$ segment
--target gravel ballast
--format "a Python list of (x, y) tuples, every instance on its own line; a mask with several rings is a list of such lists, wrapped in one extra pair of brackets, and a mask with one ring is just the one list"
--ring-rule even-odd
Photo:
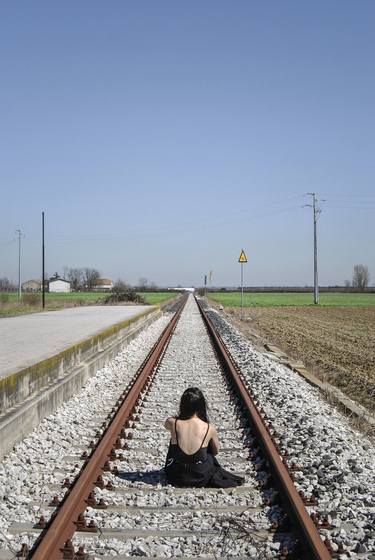
[[(277, 542), (269, 532), (270, 524), (281, 517), (279, 506), (265, 506), (256, 484), (267, 473), (257, 472), (248, 457), (247, 446), (252, 438), (245, 419), (234, 401), (230, 401), (228, 389), (210, 343), (194, 299), (190, 296), (151, 388), (136, 411), (139, 418), (126, 432), (131, 434), (125, 461), (114, 461), (120, 474), (105, 473), (102, 478), (113, 483), (115, 491), (95, 489), (96, 498), (104, 498), (108, 505), (108, 510), (86, 509), (86, 520), (94, 519), (103, 534), (90, 536), (74, 535), (75, 545), (84, 544), (92, 559), (118, 556), (201, 557), (276, 558), (280, 545), (289, 543), (287, 536)], [(317, 497), (319, 505), (307, 508), (328, 519), (333, 529), (320, 529), (321, 535), (343, 545), (348, 552), (339, 558), (375, 560), (375, 448), (372, 442), (352, 428), (345, 417), (327, 402), (318, 391), (289, 369), (264, 356), (217, 311), (210, 309), (209, 314), (254, 394), (274, 427), (282, 449), (287, 449), (290, 457), (301, 469), (294, 473), (296, 488)], [(46, 505), (54, 495), (63, 496), (65, 490), (59, 487), (67, 475), (67, 465), (72, 478), (79, 469), (81, 452), (87, 448), (96, 431), (166, 325), (170, 317), (164, 316), (142, 332), (117, 356), (88, 381), (86, 387), (49, 417), (7, 456), (0, 465), (0, 549), (16, 552), (22, 543), (32, 544), (38, 534), (28, 531), (13, 533), (12, 524), (23, 522), (34, 523), (42, 514), (48, 519), (52, 511)], [(221, 446), (219, 460), (222, 466), (245, 477), (245, 487), (227, 490), (213, 489), (176, 489), (167, 485), (163, 470), (170, 436), (162, 427), (166, 417), (177, 413), (180, 396), (187, 386), (199, 386), (208, 399), (210, 420), (217, 427)]]
[(327, 517), (334, 531), (321, 530), (321, 535), (332, 537), (349, 551), (351, 559), (358, 557), (375, 560), (375, 447), (372, 441), (351, 427), (346, 417), (323, 398), (319, 390), (311, 386), (296, 373), (266, 357), (252, 347), (251, 343), (218, 312), (211, 308), (209, 315), (219, 332), (258, 401), (275, 429), (282, 448), (289, 450), (290, 460), (301, 466), (301, 471), (294, 473), (297, 489), (303, 490), (308, 497), (313, 493), (318, 499), (318, 506), (309, 510), (319, 512), (322, 518)]
[[(140, 417), (131, 429), (125, 431), (133, 437), (127, 443), (126, 462), (116, 462), (121, 475), (105, 474), (103, 478), (116, 486), (115, 492), (96, 490), (97, 499), (102, 498), (117, 509), (100, 510), (90, 509), (86, 518), (95, 520), (104, 537), (108, 529), (121, 530), (123, 537), (103, 539), (75, 537), (76, 544), (84, 544), (85, 550), (99, 557), (110, 556), (156, 555), (166, 557), (219, 557), (223, 555), (234, 557), (275, 558), (281, 543), (273, 543), (273, 536), (269, 531), (272, 522), (280, 518), (282, 512), (278, 506), (265, 507), (262, 502), (262, 496), (257, 488), (257, 480), (262, 477), (247, 458), (248, 450), (244, 446), (249, 430), (239, 427), (247, 423), (236, 404), (230, 401), (229, 392), (195, 301), (190, 297), (179, 321), (149, 393), (145, 395), (135, 413)], [(177, 413), (181, 395), (188, 386), (197, 386), (203, 389), (209, 405), (210, 420), (218, 429), (222, 448), (218, 458), (222, 466), (245, 477), (245, 487), (236, 489), (175, 489), (167, 485), (163, 470), (170, 435), (162, 428), (166, 418)]]
[[(80, 450), (85, 449), (94, 437), (95, 432), (128, 382), (135, 373), (140, 365), (170, 319), (170, 316), (163, 316), (145, 329), (133, 340), (113, 359), (93, 377), (88, 380), (86, 386), (52, 415), (44, 419), (32, 433), (20, 443), (16, 445), (14, 449), (0, 464), (0, 548), (17, 551), (23, 541), (29, 544), (35, 539), (35, 535), (27, 536), (12, 535), (8, 530), (12, 524), (26, 521), (35, 522), (42, 515), (49, 519), (52, 510), (39, 504), (49, 502), (54, 494), (63, 495), (64, 489), (57, 492), (48, 487), (53, 484), (60, 484), (66, 476), (66, 465), (70, 463), (72, 476), (79, 470), (74, 466), (77, 462), (66, 458), (75, 453), (79, 458)], [(61, 468), (60, 472), (56, 472), (57, 465)]]

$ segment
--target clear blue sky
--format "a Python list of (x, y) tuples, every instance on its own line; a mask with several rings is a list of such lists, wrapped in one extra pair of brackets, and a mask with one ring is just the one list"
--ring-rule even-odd
[(200, 285), (207, 271), (213, 270), (213, 285), (238, 285), (240, 272), (237, 260), (242, 246), (248, 254), (245, 277), (246, 285), (312, 285), (312, 210), (301, 207), (307, 200), (303, 193), (315, 190), (325, 201), (319, 224), (320, 284), (332, 284), (351, 279), (353, 264), (368, 264), (373, 284), (375, 280), (375, 178), (375, 64), (375, 3), (346, 1), (186, 2), (164, 1), (39, 1), (25, 2), (2, 1), (0, 5), (0, 173), (1, 203), (0, 236), (0, 275), (17, 279), (17, 247), (15, 228), (22, 228), (22, 280), (40, 276), (40, 211), (46, 211), (47, 272), (61, 272), (64, 266), (96, 266), (106, 278), (122, 278), (134, 284), (141, 276), (161, 284)]

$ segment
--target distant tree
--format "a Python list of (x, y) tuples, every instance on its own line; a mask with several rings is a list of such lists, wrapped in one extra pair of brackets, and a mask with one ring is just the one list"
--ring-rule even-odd
[(351, 284), (350, 280), (345, 280), (344, 286), (346, 287), (344, 288), (348, 290), (349, 288), (350, 290)]
[(112, 291), (115, 293), (123, 293), (127, 292), (131, 289), (129, 285), (124, 281), (122, 279), (118, 279), (114, 284)]
[(65, 271), (64, 269), (64, 276), (70, 283), (72, 291), (78, 291), (84, 289), (85, 280), (85, 276), (83, 268), (68, 268), (67, 266)]
[(0, 291), (8, 292), (13, 291), (17, 290), (17, 286), (10, 281), (7, 277), (1, 277), (0, 280)]
[(360, 265), (355, 265), (353, 269), (353, 281), (352, 283), (353, 287), (357, 288), (360, 290), (364, 290), (368, 285), (370, 279), (370, 275), (367, 266), (359, 264)]
[(100, 273), (97, 269), (91, 268), (86, 268), (83, 270), (84, 274), (84, 283), (85, 289), (89, 291), (93, 289), (94, 286), (96, 285), (97, 281), (100, 277)]
[(92, 290), (97, 283), (97, 281), (100, 277), (100, 273), (97, 269), (93, 268), (75, 268), (64, 266), (63, 271), (63, 277), (69, 281), (73, 291)]
[(149, 288), (152, 290), (157, 290), (158, 288), (157, 284), (153, 281), (149, 284)]
[(147, 287), (148, 283), (148, 279), (144, 277), (140, 277), (138, 282), (138, 286), (140, 290), (145, 290)]

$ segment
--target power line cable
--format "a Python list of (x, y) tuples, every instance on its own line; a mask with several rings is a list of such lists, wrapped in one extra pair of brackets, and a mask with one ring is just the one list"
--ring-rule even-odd
[(329, 204), (329, 201), (327, 201), (327, 205), (325, 207), (329, 209), (345, 209), (364, 210), (375, 210), (375, 207), (371, 206), (372, 207), (366, 206), (356, 206), (338, 205), (334, 204), (334, 205)]
[[(160, 228), (159, 226), (151, 226), (140, 232), (143, 234), (152, 234), (160, 232), (165, 233), (173, 232), (177, 229), (186, 228), (207, 227), (207, 220), (200, 222), (195, 220), (191, 221), (191, 220), (173, 225), (165, 225)], [(81, 235), (73, 234), (75, 235), (65, 234), (54, 238), (59, 241), (63, 241), (71, 239), (86, 239), (99, 240), (117, 238), (129, 235), (127, 234), (108, 234), (86, 233)], [(239, 218), (250, 219), (257, 217), (252, 214), (249, 215), (249, 210), (245, 209), (231, 214), (228, 218), (224, 216), (217, 222), (213, 222), (213, 225), (219, 225), (232, 222), (237, 222)], [(260, 208), (266, 208), (277, 205), (286, 203), (286, 202), (298, 199), (302, 199), (302, 195), (295, 195), (280, 200), (260, 205)]]
[(346, 194), (348, 195), (342, 194), (337, 195), (333, 194), (329, 194), (325, 195), (322, 195), (330, 199), (340, 199), (351, 198), (349, 199), (356, 198), (375, 198), (375, 194)]
[[(86, 242), (95, 241), (112, 241), (120, 239), (129, 239), (134, 237), (145, 236), (167, 235), (179, 233), (189, 233), (193, 231), (198, 231), (216, 228), (232, 224), (238, 224), (238, 218), (230, 217), (232, 218), (222, 220), (215, 222), (210, 222), (191, 224), (188, 227), (184, 224), (158, 229), (132, 231), (127, 233), (100, 235), (95, 234), (91, 235), (81, 235), (59, 237), (55, 238), (55, 243), (60, 244), (70, 243), (80, 241)], [(282, 213), (297, 209), (301, 206), (294, 205), (285, 208), (277, 209), (272, 211), (249, 215), (242, 219), (245, 222), (252, 220), (273, 216)]]

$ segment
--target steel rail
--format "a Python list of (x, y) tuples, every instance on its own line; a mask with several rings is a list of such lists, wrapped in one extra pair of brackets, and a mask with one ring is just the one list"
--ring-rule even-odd
[(60, 560), (62, 556), (62, 550), (66, 541), (70, 540), (76, 530), (76, 523), (78, 516), (86, 510), (88, 496), (93, 489), (98, 476), (103, 473), (104, 464), (108, 459), (122, 428), (129, 417), (148, 379), (156, 367), (168, 344), (181, 314), (187, 298), (184, 298), (180, 307), (155, 344), (139, 369), (133, 384), (100, 440), (97, 446), (87, 460), (73, 485), (55, 514), (51, 519), (30, 551), (28, 558), (35, 560)]
[(200, 311), (220, 361), (234, 384), (251, 419), (259, 444), (262, 448), (271, 468), (274, 481), (281, 491), (281, 496), (285, 503), (289, 514), (293, 522), (305, 552), (304, 558), (314, 560), (330, 560), (332, 556), (322, 540), (314, 523), (310, 517), (302, 500), (296, 489), (287, 469), (284, 464), (258, 409), (241, 376), (240, 371), (224, 342), (206, 313), (200, 301), (196, 299)]

